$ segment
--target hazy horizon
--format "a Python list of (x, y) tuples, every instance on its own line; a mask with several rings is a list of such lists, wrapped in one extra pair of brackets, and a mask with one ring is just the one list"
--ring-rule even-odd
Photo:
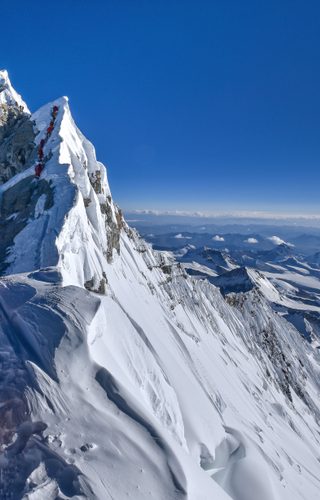
[(171, 226), (169, 225), (197, 227), (203, 226), (203, 230), (211, 230), (209, 226), (253, 226), (251, 227), (260, 226), (293, 227), (297, 229), (301, 228), (312, 229), (320, 231), (320, 215), (294, 215), (286, 214), (247, 212), (204, 213), (198, 212), (176, 211), (138, 210), (123, 210), (128, 224), (135, 226)]

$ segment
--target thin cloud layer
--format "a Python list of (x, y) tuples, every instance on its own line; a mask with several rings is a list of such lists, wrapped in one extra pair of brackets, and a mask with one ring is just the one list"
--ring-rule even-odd
[(247, 211), (243, 210), (233, 211), (199, 211), (177, 210), (138, 209), (130, 209), (125, 210), (127, 214), (132, 214), (162, 216), (166, 215), (169, 216), (185, 216), (199, 218), (230, 218), (228, 217), (241, 218), (263, 219), (272, 220), (280, 220), (309, 221), (320, 222), (320, 217), (319, 213), (283, 213), (263, 211)]
[(176, 239), (192, 239), (192, 237), (190, 236), (184, 236), (180, 233), (178, 234), (177, 234), (173, 237)]

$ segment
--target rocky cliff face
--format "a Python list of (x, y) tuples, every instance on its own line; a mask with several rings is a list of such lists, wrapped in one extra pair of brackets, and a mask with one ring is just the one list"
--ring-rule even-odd
[(9, 108), (8, 113), (3, 113), (0, 119), (0, 172), (1, 170), (0, 181), (1, 184), (5, 182), (28, 167), (34, 160), (36, 155), (34, 142), (35, 134), (32, 122), (29, 116), (21, 112), (16, 108)]
[(5, 182), (18, 173), (30, 166), (35, 157), (35, 145), (34, 141), (36, 134), (28, 109), (19, 96), (13, 90), (6, 72), (1, 72), (0, 77), (0, 184)]
[[(57, 498), (191, 500), (288, 500), (317, 499), (320, 487), (318, 402), (320, 366), (319, 353), (304, 341), (295, 328), (271, 309), (263, 294), (276, 293), (262, 274), (245, 273), (251, 286), (231, 292), (224, 298), (216, 287), (204, 280), (194, 280), (168, 255), (153, 251), (126, 223), (111, 196), (105, 167), (96, 160), (94, 148), (74, 124), (66, 97), (45, 106), (30, 116), (36, 159), (10, 175), (0, 189), (1, 216), (0, 269), (0, 497), (29, 500)], [(0, 94), (0, 99), (16, 109), (16, 95), (7, 79), (7, 86)], [(34, 177), (39, 145), (43, 148), (43, 169), (39, 177)], [(5, 124), (10, 137), (18, 134), (14, 120)], [(57, 110), (52, 131), (48, 131), (55, 106)]]

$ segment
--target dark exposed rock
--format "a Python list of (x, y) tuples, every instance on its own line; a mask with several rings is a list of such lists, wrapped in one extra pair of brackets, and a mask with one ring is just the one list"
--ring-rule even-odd
[(172, 266), (170, 265), (163, 265), (161, 268), (164, 273), (167, 274), (171, 274), (172, 270)]
[(18, 107), (10, 106), (2, 110), (0, 121), (0, 184), (4, 183), (17, 174), (29, 167), (36, 160), (36, 150), (34, 140), (36, 135), (34, 130), (33, 123), (27, 113), (22, 112)]
[(105, 294), (105, 286), (106, 282), (105, 279), (101, 279), (99, 285), (98, 290), (97, 288), (97, 293), (101, 294)]
[(282, 390), (287, 397), (292, 403), (292, 397), (290, 388), (290, 384), (292, 377), (289, 371), (289, 367), (285, 356), (283, 352), (280, 344), (275, 333), (271, 324), (267, 328), (262, 331), (262, 345), (267, 355), (274, 365), (277, 371), (279, 384)]
[(84, 284), (84, 286), (87, 290), (92, 291), (94, 287), (94, 280), (93, 278), (89, 280), (87, 280)]
[[(104, 202), (100, 204), (100, 210), (105, 216), (105, 225), (107, 236), (107, 248), (105, 252), (108, 262), (112, 261), (113, 252), (114, 248), (120, 254), (120, 235), (121, 229), (123, 229), (125, 225), (121, 210), (113, 204), (111, 196), (107, 195)], [(89, 177), (92, 186), (96, 194), (104, 194), (102, 186), (101, 172), (97, 169), (95, 173), (91, 173)], [(86, 207), (90, 204), (90, 200), (85, 198), (84, 202)]]
[(87, 443), (85, 444), (81, 446), (80, 445), (80, 449), (82, 452), (86, 452), (93, 448), (93, 445), (91, 443)]
[(90, 174), (90, 176), (89, 176), (91, 184), (93, 188), (97, 194), (101, 194), (102, 192), (101, 174), (100, 170), (96, 170), (95, 173)]
[(0, 243), (0, 275), (7, 267), (5, 260), (14, 241), (15, 236), (25, 227), (29, 219), (34, 217), (36, 204), (42, 195), (46, 197), (44, 206), (44, 210), (47, 210), (53, 206), (53, 201), (54, 197), (53, 190), (48, 182), (42, 179), (35, 181), (33, 175), (22, 180), (5, 190), (0, 201), (0, 232), (1, 236)]
[(100, 294), (105, 294), (106, 288), (106, 278), (102, 278), (99, 282), (99, 283), (98, 287), (95, 287), (95, 281), (93, 277), (92, 279), (88, 280), (84, 283), (84, 287), (89, 291)]
[(115, 249), (120, 254), (120, 234), (123, 222), (122, 214), (119, 215), (119, 211), (114, 212), (112, 204), (111, 197), (107, 197), (105, 203), (100, 205), (101, 211), (105, 216), (105, 224), (107, 235), (107, 246), (106, 255), (109, 262), (112, 260), (113, 250)]

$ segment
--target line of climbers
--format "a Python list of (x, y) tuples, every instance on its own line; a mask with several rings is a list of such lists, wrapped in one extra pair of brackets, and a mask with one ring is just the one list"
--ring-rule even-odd
[(38, 179), (39, 178), (43, 170), (45, 165), (45, 161), (44, 152), (43, 150), (45, 145), (52, 133), (54, 129), (55, 122), (58, 112), (59, 108), (55, 105), (52, 109), (51, 114), (51, 120), (48, 128), (47, 129), (45, 138), (41, 139), (41, 140), (38, 147), (38, 162), (36, 166), (35, 167), (35, 175)]

